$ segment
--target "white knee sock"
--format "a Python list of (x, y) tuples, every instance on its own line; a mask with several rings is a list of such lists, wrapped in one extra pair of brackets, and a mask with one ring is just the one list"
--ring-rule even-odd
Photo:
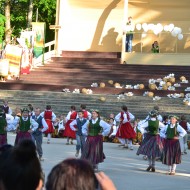
[(176, 168), (176, 164), (173, 164), (172, 167), (172, 172), (175, 172)]
[(49, 142), (51, 138), (51, 134), (49, 132), (47, 136)]

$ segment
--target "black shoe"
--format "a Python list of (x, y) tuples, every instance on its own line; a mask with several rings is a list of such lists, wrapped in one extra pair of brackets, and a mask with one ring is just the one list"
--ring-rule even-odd
[(150, 171), (152, 168), (152, 166), (149, 166), (146, 170), (146, 171)]
[(151, 170), (153, 172), (155, 172), (155, 167), (152, 167)]

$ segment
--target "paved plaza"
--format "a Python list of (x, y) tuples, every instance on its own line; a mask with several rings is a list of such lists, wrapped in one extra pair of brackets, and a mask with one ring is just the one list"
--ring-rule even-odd
[[(114, 182), (118, 190), (172, 190), (190, 190), (190, 150), (188, 150), (188, 154), (183, 156), (182, 160), (182, 164), (177, 165), (176, 175), (172, 176), (166, 175), (167, 169), (168, 169), (166, 165), (162, 165), (161, 162), (156, 162), (156, 172), (154, 173), (145, 171), (147, 167), (147, 161), (143, 160), (143, 155), (137, 156), (136, 153), (138, 147), (136, 144), (133, 151), (119, 147), (118, 148), (118, 144), (110, 143), (104, 143), (104, 152), (106, 156), (105, 162), (99, 165), (99, 170), (104, 171)], [(66, 139), (57, 139), (53, 138), (50, 144), (47, 144), (47, 140), (45, 137), (43, 140), (44, 160), (45, 159), (42, 163), (42, 167), (47, 177), (52, 167), (64, 159), (70, 157), (74, 157), (75, 153), (75, 145), (66, 145)], [(15, 138), (15, 134), (9, 133), (8, 136), (8, 142), (13, 145)], [(76, 143), (76, 141), (73, 142)]]

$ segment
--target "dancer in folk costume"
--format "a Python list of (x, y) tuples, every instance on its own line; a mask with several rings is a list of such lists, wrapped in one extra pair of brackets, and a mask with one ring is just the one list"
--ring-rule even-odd
[(34, 142), (36, 146), (36, 150), (39, 156), (39, 160), (42, 161), (44, 160), (42, 156), (43, 156), (42, 144), (43, 140), (43, 134), (48, 128), (48, 126), (44, 118), (40, 115), (41, 111), (40, 108), (36, 108), (34, 112), (34, 114), (35, 115), (31, 116), (33, 120), (34, 119), (38, 124), (38, 128), (32, 133), (32, 137)]
[(76, 137), (77, 143), (76, 148), (76, 152), (75, 156), (77, 157), (79, 156), (80, 148), (81, 150), (81, 155), (82, 153), (84, 148), (85, 140), (86, 136), (82, 133), (82, 129), (84, 125), (87, 121), (87, 120), (88, 119), (84, 118), (84, 114), (83, 110), (79, 110), (81, 111), (78, 111), (78, 118), (70, 123), (70, 126), (72, 130), (76, 132)]
[[(181, 154), (184, 155), (182, 154), (187, 154), (187, 143), (188, 135), (187, 133), (184, 137), (179, 139), (181, 150)], [(187, 121), (185, 115), (182, 115), (180, 120), (179, 123), (180, 126), (184, 128), (183, 129), (187, 132), (190, 131), (190, 123), (188, 122)]]
[(111, 126), (107, 123), (101, 119), (100, 120), (99, 110), (92, 110), (92, 118), (84, 124), (84, 126), (82, 129), (82, 133), (86, 135), (87, 135), (86, 144), (85, 142), (84, 150), (82, 153), (82, 154), (81, 158), (84, 159), (88, 160), (92, 165), (95, 170), (99, 169), (98, 168), (98, 164), (104, 161), (105, 157), (104, 153), (103, 152), (103, 136), (104, 136), (108, 135), (111, 129)]
[(54, 133), (52, 134), (54, 138), (58, 138), (59, 136), (58, 130), (59, 126), (60, 118), (58, 117), (56, 117), (55, 122), (53, 124), (54, 129)]
[(3, 100), (3, 104), (2, 109), (3, 109), (5, 114), (10, 114), (11, 116), (12, 112), (12, 111), (8, 104), (8, 101), (7, 100)]
[(75, 106), (71, 106), (71, 110), (69, 112), (66, 117), (66, 120), (65, 129), (63, 134), (66, 138), (67, 136), (67, 143), (65, 144), (69, 145), (69, 140), (70, 138), (70, 143), (73, 144), (73, 139), (76, 139), (76, 135), (75, 131), (73, 131), (70, 127), (70, 123), (77, 118), (76, 106), (75, 108)]
[(161, 157), (162, 152), (163, 150), (163, 146), (159, 133), (159, 129), (163, 128), (166, 126), (158, 120), (157, 119), (157, 111), (154, 110), (149, 113), (150, 119), (144, 123), (138, 126), (138, 128), (141, 132), (142, 134), (145, 133), (144, 136), (144, 138), (137, 152), (137, 155), (141, 154), (147, 156), (149, 165), (147, 169), (145, 170), (155, 172), (155, 162), (157, 157)]
[(161, 159), (163, 164), (168, 165), (169, 169), (168, 174), (171, 175), (175, 175), (176, 168), (176, 164), (180, 164), (181, 162), (181, 150), (179, 140), (179, 138), (182, 138), (187, 134), (183, 127), (179, 125), (177, 121), (178, 121), (179, 118), (177, 116), (173, 115), (169, 117), (170, 119), (170, 124), (166, 125), (162, 130), (161, 128), (161, 132), (160, 132), (163, 137), (165, 136), (164, 148), (163, 153)]
[(5, 116), (4, 110), (2, 109), (0, 109), (0, 146), (2, 146), (6, 144), (7, 144), (7, 131), (6, 130), (7, 126), (7, 122)]
[(89, 120), (90, 118), (91, 120), (91, 113), (90, 112), (86, 110), (86, 105), (85, 104), (81, 104), (80, 107), (83, 112), (83, 116), (84, 118)]
[(64, 115), (61, 115), (60, 118), (60, 120), (58, 124), (58, 131), (59, 137), (62, 137), (64, 132), (65, 128), (66, 119)]
[(29, 112), (28, 108), (24, 108), (22, 111), (22, 115), (19, 119), (17, 125), (17, 133), (15, 141), (15, 145), (17, 145), (21, 141), (25, 139), (31, 139), (32, 141), (32, 135), (31, 135), (38, 127), (38, 123), (33, 119), (29, 116)]
[(32, 105), (33, 104), (28, 104), (29, 114), (31, 116), (35, 115), (34, 109)]
[(55, 113), (53, 112), (50, 105), (47, 105), (46, 108), (46, 110), (40, 114), (45, 120), (48, 126), (48, 129), (43, 133), (47, 134), (47, 139), (48, 137), (47, 144), (50, 144), (51, 135), (54, 131), (53, 122), (55, 121), (56, 117)]
[[(162, 116), (159, 112), (159, 106), (157, 105), (156, 104), (153, 108), (153, 110), (157, 112), (157, 120), (160, 120), (158, 121), (163, 122), (163, 117)], [(147, 121), (151, 119), (150, 116), (151, 115), (148, 115), (145, 120)]]
[(136, 134), (133, 128), (130, 123), (131, 121), (135, 119), (134, 115), (131, 114), (128, 110), (127, 105), (126, 107), (125, 105), (121, 107), (122, 111), (118, 114), (116, 115), (115, 120), (118, 122), (120, 122), (119, 128), (118, 128), (116, 136), (124, 147), (127, 148), (128, 148), (128, 143), (130, 149), (133, 150), (132, 139), (136, 138)]

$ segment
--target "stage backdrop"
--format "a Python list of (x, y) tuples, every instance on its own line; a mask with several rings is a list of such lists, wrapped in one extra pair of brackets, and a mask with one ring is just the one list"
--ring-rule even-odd
[[(190, 16), (189, 12), (190, 8), (190, 0), (184, 0), (129, 0), (128, 9), (124, 9), (124, 0), (72, 0), (60, 0), (60, 8), (59, 25), (61, 25), (61, 29), (59, 31), (59, 42), (58, 46), (59, 50), (95, 51), (115, 51), (113, 52), (121, 51), (123, 27), (127, 16), (132, 16), (135, 23), (151, 23), (155, 24), (160, 23), (164, 25), (172, 23), (176, 26), (181, 27), (185, 37), (180, 41), (176, 41), (176, 39), (167, 33), (157, 36), (153, 34), (149, 34), (141, 40), (141, 34), (135, 34), (133, 42), (133, 50), (136, 52), (150, 52), (152, 42), (157, 39), (160, 44), (161, 52), (165, 53), (173, 53), (177, 52), (184, 53), (190, 52), (190, 35), (188, 34), (190, 31)], [(175, 47), (177, 42), (177, 48)]]
[(124, 9), (123, 8), (125, 3), (121, 0), (89, 0), (60, 0), (60, 14), (59, 21), (61, 28), (59, 31), (59, 49), (62, 50), (100, 51), (121, 51), (122, 37), (122, 30)]

